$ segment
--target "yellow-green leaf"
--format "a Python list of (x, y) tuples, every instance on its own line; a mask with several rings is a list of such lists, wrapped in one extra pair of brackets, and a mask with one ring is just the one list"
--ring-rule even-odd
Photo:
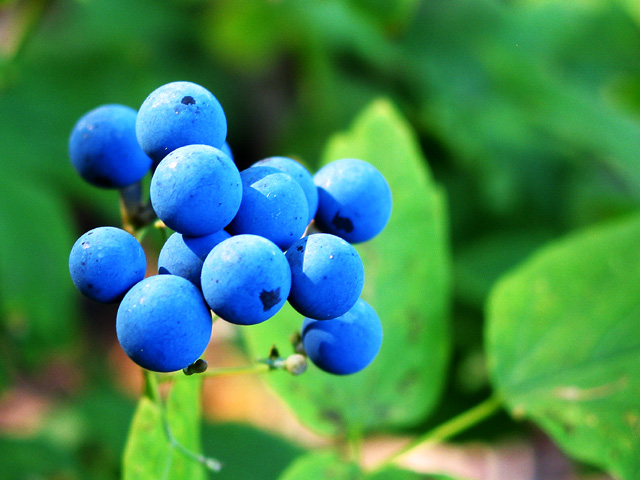
[(595, 227), (550, 244), (498, 282), (488, 301), (487, 347), (492, 380), (514, 416), (528, 418), (540, 425), (572, 456), (610, 471), (618, 478), (629, 480), (640, 478), (640, 216), (636, 215), (614, 223)]

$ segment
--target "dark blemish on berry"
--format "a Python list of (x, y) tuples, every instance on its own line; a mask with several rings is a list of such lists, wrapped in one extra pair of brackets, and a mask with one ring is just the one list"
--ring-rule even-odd
[(93, 289), (94, 287), (92, 283), (88, 283), (87, 286), (88, 289)]
[(351, 233), (353, 230), (353, 224), (351, 220), (347, 217), (341, 217), (337, 211), (331, 223), (334, 225), (337, 230), (341, 230), (347, 233)]
[(280, 286), (274, 290), (270, 291), (264, 290), (260, 293), (260, 300), (263, 305), (263, 311), (267, 311), (280, 302)]
[(182, 104), (187, 105), (192, 105), (196, 103), (194, 98), (191, 96), (184, 96), (181, 101)]
[(296, 250), (299, 252), (301, 252), (305, 249), (304, 248), (301, 244), (300, 246), (298, 246)]

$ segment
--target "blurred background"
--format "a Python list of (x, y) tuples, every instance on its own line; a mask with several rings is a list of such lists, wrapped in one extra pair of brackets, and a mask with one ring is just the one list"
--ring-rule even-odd
[[(632, 0), (143, 0), (132, 2), (113, 0), (0, 0), (0, 465), (5, 479), (117, 479), (120, 475), (120, 458), (142, 380), (115, 342), (115, 306), (102, 306), (82, 298), (68, 278), (68, 253), (78, 235), (99, 225), (120, 225), (117, 193), (85, 185), (72, 168), (67, 155), (67, 138), (78, 117), (102, 103), (121, 103), (137, 108), (154, 88), (173, 80), (189, 80), (205, 86), (220, 99), (229, 120), (228, 142), (240, 167), (272, 155), (293, 155), (314, 169), (329, 135), (347, 128), (357, 113), (377, 97), (389, 98), (413, 126), (436, 181), (443, 186), (449, 203), (454, 292), (452, 315), (453, 351), (445, 414), (473, 403), (489, 392), (482, 354), (483, 304), (493, 281), (543, 243), (566, 232), (632, 211), (640, 206), (640, 3)], [(238, 378), (215, 384), (204, 398), (207, 421), (202, 435), (206, 452), (230, 459), (220, 478), (275, 478), (301, 451), (322, 441), (295, 422), (256, 379)], [(232, 331), (220, 331), (212, 363), (237, 365), (247, 361)], [(521, 428), (504, 418), (495, 431), (476, 430), (469, 439), (482, 441), (498, 434), (520, 438)], [(487, 460), (475, 450), (465, 457), (470, 464)], [(269, 453), (257, 459), (245, 454), (257, 447)], [(519, 451), (516, 460), (547, 443)]]

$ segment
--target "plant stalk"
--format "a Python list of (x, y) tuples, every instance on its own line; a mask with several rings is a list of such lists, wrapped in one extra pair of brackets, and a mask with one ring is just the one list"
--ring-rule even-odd
[(258, 363), (252, 365), (233, 367), (222, 367), (209, 369), (201, 374), (199, 374), (205, 377), (216, 377), (229, 375), (248, 374), (267, 373), (270, 369), (269, 365), (262, 363)]
[(420, 447), (425, 447), (434, 445), (442, 442), (464, 431), (497, 413), (502, 405), (501, 399), (496, 396), (492, 396), (479, 404), (417, 437), (401, 448), (384, 459), (371, 470), (372, 473), (376, 473), (396, 462), (403, 456)]

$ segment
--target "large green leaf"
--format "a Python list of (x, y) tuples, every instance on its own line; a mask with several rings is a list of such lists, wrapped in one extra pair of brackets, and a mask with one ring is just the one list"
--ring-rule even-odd
[(492, 380), (514, 416), (529, 418), (549, 432), (562, 448), (577, 458), (595, 464), (626, 480), (640, 479), (640, 289), (640, 215), (594, 228), (549, 245), (497, 283), (488, 301), (487, 349)]
[(144, 395), (140, 399), (134, 417), (123, 457), (123, 480), (178, 480), (187, 479), (200, 480), (206, 478), (203, 465), (186, 455), (178, 448), (171, 443), (166, 430), (167, 425), (174, 439), (183, 447), (196, 454), (200, 452), (200, 434), (201, 406), (200, 395), (203, 377), (197, 375), (188, 377), (177, 374), (166, 405), (166, 425), (161, 407), (151, 396)]
[[(408, 126), (389, 102), (382, 100), (375, 102), (358, 117), (349, 133), (335, 136), (330, 142), (324, 157), (324, 162), (343, 157), (359, 157), (372, 163), (385, 175), (391, 187), (394, 200), (392, 217), (385, 231), (373, 240), (357, 246), (364, 263), (366, 279), (363, 297), (375, 307), (383, 323), (384, 337), (382, 348), (376, 360), (366, 370), (347, 377), (335, 377), (312, 367), (301, 377), (292, 378), (284, 375), (273, 375), (269, 377), (273, 386), (305, 424), (321, 432), (335, 434), (356, 434), (369, 430), (410, 425), (424, 418), (433, 408), (442, 389), (449, 352), (449, 335), (447, 320), (450, 285), (446, 207), (442, 191), (432, 182), (414, 136)], [(302, 317), (287, 305), (275, 318), (244, 330), (251, 350), (257, 356), (265, 356), (272, 342), (280, 345), (281, 354), (286, 353), (282, 347), (291, 333), (300, 329)]]

